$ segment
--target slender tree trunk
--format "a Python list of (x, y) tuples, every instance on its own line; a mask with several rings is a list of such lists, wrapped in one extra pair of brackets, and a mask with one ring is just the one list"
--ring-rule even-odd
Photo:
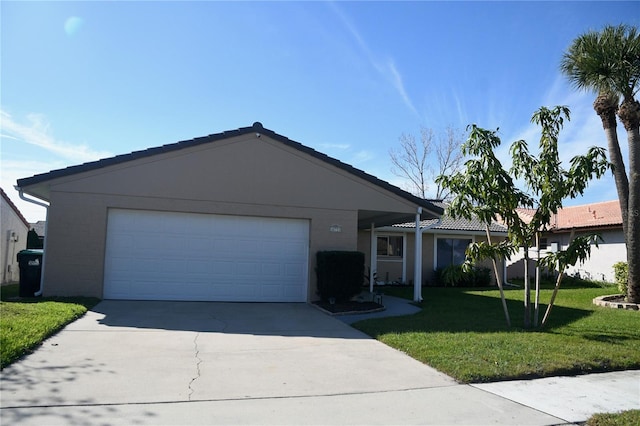
[(539, 310), (540, 288), (540, 275), (541, 273), (539, 264), (540, 256), (540, 234), (536, 232), (536, 259), (535, 282), (535, 290), (534, 313), (534, 317), (533, 326), (537, 327), (539, 323)]
[(529, 248), (527, 244), (524, 247), (524, 312), (524, 328), (530, 328), (531, 322), (530, 292), (529, 252)]
[(558, 275), (552, 296), (548, 306), (546, 310), (540, 327), (544, 327), (546, 324), (550, 314), (555, 301), (556, 296), (560, 286), (562, 280), (564, 275), (565, 274), (561, 271)]
[[(498, 271), (497, 263), (495, 258), (492, 258), (492, 261), (497, 284), (499, 288), (502, 304), (506, 320), (508, 327), (511, 327), (510, 317), (509, 314), (504, 293), (501, 277)], [(488, 244), (491, 244), (491, 236), (489, 226), (487, 223), (485, 227), (487, 239)]]
[[(541, 327), (544, 327), (548, 319), (555, 301), (556, 296), (563, 278), (566, 266), (559, 263), (558, 266), (558, 275), (552, 296), (542, 321)], [(569, 237), (568, 245), (570, 245), (573, 240), (575, 233), (575, 229), (572, 229), (571, 233)]]
[(627, 252), (628, 273), (627, 300), (633, 303), (640, 303), (640, 105), (639, 101), (625, 99), (617, 112), (626, 130), (629, 150), (629, 181), (628, 204), (626, 210), (622, 210), (624, 224), (626, 221), (625, 237)]

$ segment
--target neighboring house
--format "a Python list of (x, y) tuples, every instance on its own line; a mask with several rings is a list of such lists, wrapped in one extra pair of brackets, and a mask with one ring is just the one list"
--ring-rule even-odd
[[(592, 245), (590, 258), (566, 269), (566, 274), (573, 276), (579, 276), (583, 278), (614, 282), (613, 264), (626, 260), (626, 248), (623, 235), (621, 211), (618, 200), (602, 202), (562, 208), (552, 217), (550, 229), (542, 234), (541, 243), (541, 256), (544, 256), (547, 252), (567, 248), (573, 230), (574, 236), (583, 235), (587, 233), (598, 233), (602, 238), (597, 247)], [(510, 260), (508, 267), (508, 278), (524, 276), (523, 251)], [(530, 218), (533, 212), (523, 208), (519, 213), (522, 218)], [(534, 260), (536, 256), (536, 247), (530, 249), (530, 255)], [(533, 259), (530, 264), (530, 268), (535, 268), (535, 262)]]
[[(374, 270), (377, 284), (413, 283), (415, 273), (416, 245), (415, 223), (402, 223), (391, 226), (377, 227), (374, 231), (374, 239), (371, 238), (371, 229), (359, 231), (358, 249), (364, 253), (369, 270)], [(485, 225), (478, 220), (454, 219), (448, 216), (440, 218), (420, 221), (420, 232), (422, 236), (421, 276), (423, 285), (433, 284), (434, 273), (436, 269), (445, 268), (450, 265), (461, 265), (465, 259), (465, 251), (469, 244), (487, 239)], [(489, 227), (494, 243), (507, 237), (507, 227), (497, 223), (492, 223)], [(499, 261), (499, 271), (504, 278), (505, 262)], [(480, 264), (491, 268), (491, 275), (494, 276), (493, 268), (490, 261), (484, 261)], [(439, 201), (431, 202), (444, 210), (447, 205)], [(371, 252), (375, 252), (375, 262), (371, 262)]]
[(9, 198), (2, 188), (0, 188), (1, 197), (0, 206), (0, 260), (2, 269), (2, 273), (0, 278), (2, 284), (19, 281), (19, 266), (16, 257), (17, 253), (26, 248), (27, 234), (29, 230), (29, 224), (13, 202)]
[(357, 250), (358, 229), (370, 228), (372, 223), (392, 225), (418, 217), (422, 220), (438, 218), (443, 209), (381, 180), (254, 123), (252, 126), (118, 156), (21, 179), (17, 183), (22, 192), (49, 203), (43, 272), (44, 295), (83, 295), (114, 299), (304, 302), (318, 300), (315, 269), (316, 252), (324, 250)]

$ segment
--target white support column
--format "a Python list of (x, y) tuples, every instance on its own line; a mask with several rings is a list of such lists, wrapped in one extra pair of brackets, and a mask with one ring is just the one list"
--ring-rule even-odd
[(403, 283), (407, 283), (407, 238), (408, 234), (404, 232), (403, 236), (402, 263), (402, 281)]
[(419, 206), (416, 214), (415, 225), (415, 257), (414, 288), (414, 301), (418, 302), (422, 301), (421, 287), (422, 279), (422, 235), (420, 227), (422, 208)]
[(503, 257), (502, 259), (503, 267), (503, 276), (502, 280), (503, 284), (506, 284), (507, 282), (507, 267), (506, 258)]
[(370, 231), (371, 235), (370, 244), (370, 264), (369, 283), (370, 293), (373, 293), (374, 281), (374, 274), (377, 269), (377, 241), (375, 233), (375, 224), (371, 222), (371, 227)]

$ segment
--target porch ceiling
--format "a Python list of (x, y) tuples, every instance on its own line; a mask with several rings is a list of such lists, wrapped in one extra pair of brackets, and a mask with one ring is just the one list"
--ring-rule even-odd
[[(384, 211), (364, 210), (358, 210), (358, 229), (370, 229), (373, 222), (375, 227), (388, 226), (401, 223), (415, 221), (415, 213), (388, 212)], [(423, 208), (423, 211), (421, 215), (421, 220), (436, 219), (440, 216)]]

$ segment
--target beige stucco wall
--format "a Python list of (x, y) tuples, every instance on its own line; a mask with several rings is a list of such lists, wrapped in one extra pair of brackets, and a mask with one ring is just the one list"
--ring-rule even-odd
[[(484, 236), (473, 236), (462, 233), (448, 233), (444, 232), (436, 234), (429, 232), (422, 233), (422, 281), (423, 285), (434, 285), (435, 258), (434, 254), (436, 249), (435, 242), (435, 238), (469, 238), (476, 242), (484, 239)], [(415, 275), (415, 230), (405, 233), (401, 233), (377, 230), (375, 235), (403, 235), (406, 239), (406, 283), (412, 283)], [(397, 262), (386, 262), (382, 257), (378, 257), (377, 268), (375, 268), (379, 280), (384, 280), (388, 272), (391, 279), (394, 280), (398, 270), (402, 271), (402, 264)], [(371, 253), (370, 232), (367, 230), (361, 230), (358, 235), (358, 250), (365, 253), (365, 269), (371, 268)], [(492, 279), (495, 283), (495, 275), (492, 262), (488, 259), (478, 263), (479, 266), (490, 268)], [(499, 274), (503, 275), (504, 271), (504, 262), (499, 260), (498, 265)], [(497, 243), (503, 238), (501, 237), (492, 237), (492, 241)]]
[[(25, 249), (26, 245), (28, 229), (27, 225), (23, 222), (10, 205), (5, 201), (4, 197), (0, 196), (0, 265), (1, 269), (0, 278), (2, 284), (19, 281), (19, 266), (16, 256), (19, 251)], [(11, 235), (14, 234), (16, 238)]]
[[(413, 213), (416, 206), (402, 198), (336, 167), (267, 137), (250, 134), (216, 142), (153, 156), (52, 180), (50, 184), (50, 206), (44, 275), (45, 295), (84, 295), (102, 297), (103, 289), (104, 259), (108, 208), (117, 208), (304, 219), (310, 221), (309, 300), (316, 299), (315, 255), (318, 250), (356, 250), (358, 209)], [(330, 225), (342, 226), (342, 233), (330, 232)]]

